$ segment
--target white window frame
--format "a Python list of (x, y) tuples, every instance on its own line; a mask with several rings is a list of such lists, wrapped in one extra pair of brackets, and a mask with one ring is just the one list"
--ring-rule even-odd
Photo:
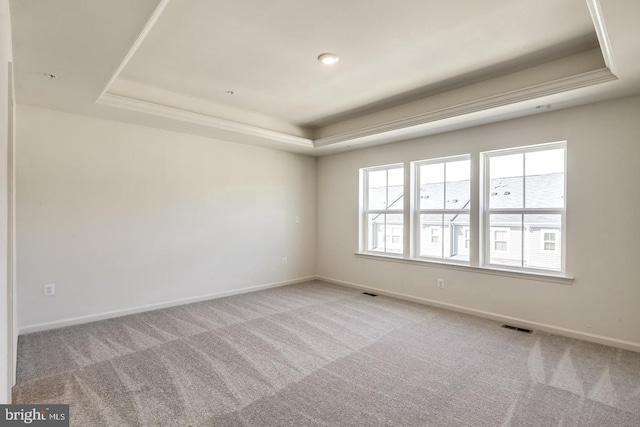
[[(404, 242), (406, 234), (405, 230), (407, 226), (405, 217), (404, 202), (399, 209), (369, 209), (369, 202), (368, 198), (369, 194), (369, 173), (385, 170), (403, 169), (403, 178), (406, 172), (404, 163), (395, 164), (364, 168), (360, 169), (360, 190), (361, 194), (360, 201), (360, 252), (375, 255), (379, 255), (397, 257), (403, 257), (405, 252), (404, 249), (406, 246)], [(384, 251), (379, 251), (369, 250), (369, 241), (368, 218), (372, 214), (378, 214), (383, 215), (396, 214), (403, 217), (402, 234), (402, 253), (387, 251), (387, 235), (386, 228), (383, 234), (384, 238)], [(403, 181), (403, 197), (406, 198), (407, 191), (404, 178)], [(388, 191), (388, 179), (387, 181), (387, 193)]]
[[(481, 153), (482, 159), (482, 169), (481, 206), (480, 210), (481, 218), (481, 228), (480, 232), (481, 240), (480, 262), (481, 266), (496, 269), (538, 272), (557, 274), (566, 274), (566, 256), (565, 252), (566, 242), (558, 242), (561, 246), (561, 265), (560, 270), (528, 267), (524, 267), (525, 239), (525, 230), (524, 223), (521, 229), (521, 262), (520, 266), (497, 264), (492, 264), (490, 255), (494, 238), (490, 234), (493, 227), (490, 226), (490, 215), (495, 214), (506, 214), (525, 215), (535, 214), (560, 215), (561, 219), (561, 227), (559, 231), (560, 236), (566, 236), (567, 164), (567, 146), (566, 141), (486, 152)], [(490, 158), (499, 156), (553, 150), (564, 149), (564, 205), (560, 208), (490, 208)], [(526, 156), (523, 155), (523, 176), (526, 176)], [(526, 184), (523, 188), (523, 201), (526, 200)]]
[[(433, 257), (420, 255), (421, 239), (420, 216), (424, 214), (447, 215), (467, 215), (471, 216), (471, 206), (467, 209), (446, 209), (446, 186), (447, 180), (445, 166), (444, 185), (444, 206), (440, 209), (422, 209), (420, 201), (421, 192), (420, 183), (420, 167), (426, 165), (445, 164), (460, 161), (470, 161), (470, 183), (471, 181), (472, 159), (470, 154), (416, 161), (411, 163), (413, 193), (412, 202), (413, 208), (412, 213), (411, 224), (415, 225), (412, 230), (411, 235), (412, 254), (414, 259), (433, 261), (440, 263), (449, 263), (470, 266), (470, 260), (458, 260), (445, 257), (445, 250), (444, 227), (439, 225), (440, 232), (439, 245), (442, 249), (441, 257)], [(432, 241), (432, 234), (429, 234), (428, 245), (436, 245)], [(449, 251), (453, 246), (453, 242), (450, 238), (449, 247)], [(470, 186), (470, 198), (473, 191)]]
[[(541, 243), (541, 247), (540, 249), (542, 253), (551, 253), (556, 254), (560, 252), (558, 247), (560, 242), (559, 238), (561, 234), (560, 230), (556, 229), (540, 229), (540, 233), (541, 237), (540, 239)], [(555, 235), (553, 242), (545, 240), (545, 234), (549, 233)], [(546, 244), (547, 242), (555, 244), (555, 249), (552, 250), (546, 249)]]

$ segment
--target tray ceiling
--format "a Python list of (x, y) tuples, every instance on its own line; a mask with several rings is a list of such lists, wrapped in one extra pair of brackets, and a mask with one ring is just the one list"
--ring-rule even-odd
[[(604, 92), (587, 88), (608, 85), (620, 78), (606, 25), (623, 30), (630, 22), (620, 15), (621, 4), (602, 10), (597, 0), (482, 1), (460, 0), (453, 2), (371, 0), (344, 1), (279, 0), (267, 3), (257, 1), (155, 0), (92, 2), (65, 0), (44, 3), (36, 0), (13, 0), (11, 4), (18, 102), (82, 113), (310, 154), (322, 154), (540, 112), (540, 105), (568, 106), (605, 97)], [(620, 65), (638, 49), (620, 36)], [(337, 65), (325, 66), (315, 59), (323, 52), (333, 52), (341, 57)], [(630, 65), (627, 79), (631, 83), (640, 73)], [(59, 75), (54, 82), (42, 77), (44, 72)]]

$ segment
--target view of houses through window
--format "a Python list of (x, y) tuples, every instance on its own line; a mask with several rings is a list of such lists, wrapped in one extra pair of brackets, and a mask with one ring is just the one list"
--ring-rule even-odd
[(366, 226), (366, 247), (368, 251), (382, 253), (403, 254), (403, 245), (404, 221), (403, 217), (404, 207), (404, 168), (401, 164), (387, 167), (367, 169), (364, 173), (363, 177), (365, 189), (363, 204), (363, 210)]
[(488, 153), (485, 154), (485, 181), (488, 186), (485, 193), (485, 229), (490, 231), (488, 264), (533, 269), (562, 271), (561, 239), (564, 219), (565, 205), (565, 144), (554, 144)]
[[(514, 149), (483, 153), (482, 158), (484, 175), (478, 178), (479, 188), (471, 189), (471, 161), (468, 155), (442, 159), (415, 161), (406, 167), (402, 164), (362, 169), (362, 191), (363, 201), (361, 234), (364, 252), (380, 253), (411, 258), (471, 265), (470, 254), (473, 245), (478, 245), (479, 259), (473, 264), (530, 270), (564, 271), (563, 245), (565, 206), (565, 142)], [(411, 171), (415, 177), (411, 188), (405, 188), (404, 176)], [(404, 212), (404, 199), (412, 195), (413, 212)], [(474, 190), (480, 193), (481, 206), (472, 206), (471, 197)], [(479, 209), (480, 224), (470, 222), (472, 209)], [(410, 254), (404, 251), (404, 236), (410, 236)], [(473, 228), (479, 226), (479, 242), (472, 242)]]
[(417, 256), (421, 258), (433, 258), (469, 262), (469, 246), (467, 240), (469, 227), (470, 191), (470, 164), (469, 155), (442, 160), (414, 162), (413, 167), (416, 174), (416, 186), (418, 192), (414, 222), (420, 224), (420, 231), (417, 235)]

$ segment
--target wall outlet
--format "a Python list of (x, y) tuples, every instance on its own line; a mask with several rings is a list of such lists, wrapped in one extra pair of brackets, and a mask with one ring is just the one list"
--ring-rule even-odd
[(283, 257), (282, 260), (282, 264), (285, 265), (289, 262), (288, 261), (287, 257)]
[(295, 223), (300, 223), (300, 218), (301, 217), (297, 216), (295, 218)]
[(445, 287), (445, 283), (444, 279), (439, 279), (441, 278), (437, 279), (437, 287), (441, 289), (444, 289)]
[(55, 294), (55, 284), (51, 283), (52, 284), (45, 284), (44, 287), (44, 295), (47, 296), (54, 296)]

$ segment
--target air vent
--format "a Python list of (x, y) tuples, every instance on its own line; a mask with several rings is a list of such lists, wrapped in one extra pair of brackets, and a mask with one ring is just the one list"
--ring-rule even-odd
[(530, 334), (534, 331), (533, 330), (514, 326), (505, 324), (503, 324), (502, 327), (503, 328), (519, 331), (520, 332), (524, 332)]
[(363, 292), (362, 294), (370, 296), (375, 297), (378, 295), (376, 294), (375, 294), (367, 292)]

